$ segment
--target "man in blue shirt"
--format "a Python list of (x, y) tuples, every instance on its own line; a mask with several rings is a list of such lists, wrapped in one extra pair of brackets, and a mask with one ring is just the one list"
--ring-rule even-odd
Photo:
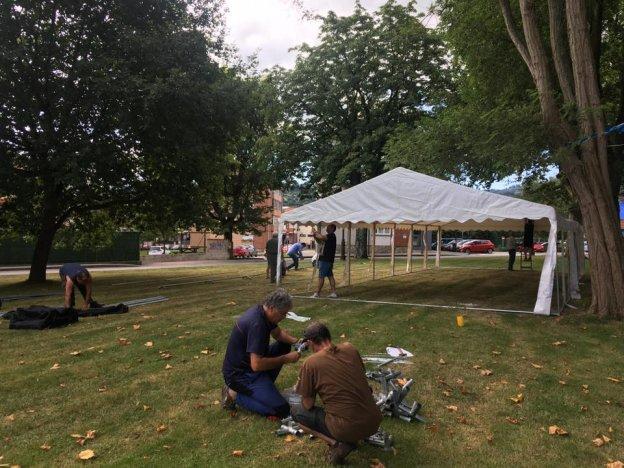
[(59, 274), (61, 279), (64, 290), (64, 308), (75, 307), (75, 296), (74, 287), (77, 287), (84, 299), (84, 309), (91, 307), (98, 307), (99, 305), (92, 297), (92, 278), (89, 272), (85, 267), (78, 263), (68, 263), (61, 266), (59, 270)]
[[(238, 319), (231, 333), (224, 359), (222, 371), (226, 385), (222, 388), (222, 405), (224, 409), (233, 410), (237, 404), (246, 409), (267, 416), (286, 417), (290, 412), (289, 404), (277, 389), (274, 383), (283, 365), (296, 362), (301, 355), (295, 351), (291, 352), (291, 345), (299, 341), (277, 325), (292, 308), (292, 298), (285, 290), (280, 288), (271, 293), (265, 298), (264, 302), (249, 309)], [(271, 336), (276, 340), (269, 345)]]
[(294, 267), (295, 270), (298, 270), (299, 263), (299, 259), (304, 257), (303, 256), (302, 250), (306, 247), (306, 242), (300, 242), (295, 243), (288, 249), (287, 254), (294, 262), (286, 268), (290, 269)]

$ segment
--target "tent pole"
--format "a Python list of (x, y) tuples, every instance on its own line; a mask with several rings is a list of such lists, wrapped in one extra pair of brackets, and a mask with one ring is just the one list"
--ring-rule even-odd
[(376, 223), (373, 223), (372, 232), (372, 239), (371, 254), (372, 274), (372, 278), (374, 281), (375, 277), (375, 263), (376, 231)]
[(391, 232), (391, 276), (395, 276), (395, 234), (396, 224), (394, 224), (392, 229)]
[(346, 264), (345, 264), (347, 271), (347, 275), (346, 282), (347, 286), (351, 286), (351, 257), (352, 243), (351, 234), (352, 236), (351, 222), (348, 222), (348, 229), (347, 234), (348, 236), (347, 245)]
[(281, 218), (278, 222), (278, 231), (277, 229), (278, 237), (277, 262), (276, 277), (276, 287), (279, 287), (281, 283), (282, 260), (282, 251), (281, 253), (282, 245), (282, 235), (284, 224)]
[(425, 227), (423, 231), (423, 248), (424, 246), (423, 253), (423, 269), (425, 270), (427, 269), (428, 253), (428, 241), (427, 243), (428, 226), (425, 226)]
[(441, 247), (442, 241), (442, 233), (441, 226), (439, 226), (437, 230), (437, 241), (436, 256), (436, 260), (435, 264), (436, 268), (440, 268)]
[(410, 225), (407, 252), (406, 273), (411, 273), (412, 271), (412, 264), (413, 242), (413, 225)]

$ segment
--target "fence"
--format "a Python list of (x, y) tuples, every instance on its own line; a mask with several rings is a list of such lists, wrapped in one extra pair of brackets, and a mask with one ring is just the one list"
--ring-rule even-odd
[[(83, 263), (116, 262), (140, 262), (139, 243), (139, 232), (120, 232), (115, 234), (110, 245), (102, 247), (87, 247), (79, 249), (63, 246), (53, 246), (49, 258), (49, 263), (79, 262)], [(26, 265), (31, 263), (34, 248), (34, 244), (18, 239), (12, 240), (0, 240), (0, 265)]]

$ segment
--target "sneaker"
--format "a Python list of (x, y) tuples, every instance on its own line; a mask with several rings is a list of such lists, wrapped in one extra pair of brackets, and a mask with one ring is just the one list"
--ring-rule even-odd
[(221, 399), (221, 405), (223, 409), (230, 411), (234, 411), (236, 408), (235, 402), (232, 398), (229, 392), (229, 388), (227, 385), (223, 385), (221, 393), (222, 398)]
[(329, 294), (328, 297), (329, 298), (338, 298), (338, 295), (334, 292), (333, 292)]
[(328, 460), (330, 464), (335, 465), (341, 465), (345, 464), (345, 458), (356, 448), (355, 445), (350, 444), (342, 442), (339, 442), (333, 446), (329, 448), (328, 456)]
[(315, 293), (310, 297), (313, 298), (318, 298), (321, 296), (317, 293)]

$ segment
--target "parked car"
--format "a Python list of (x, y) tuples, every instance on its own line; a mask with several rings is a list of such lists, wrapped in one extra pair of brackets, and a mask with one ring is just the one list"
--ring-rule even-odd
[(466, 240), (459, 238), (456, 238), (448, 240), (448, 242), (444, 242), (442, 246), (442, 250), (451, 251), (457, 251), (458, 249), (458, 245), (460, 242), (464, 242)]
[[(534, 242), (533, 247), (533, 252), (536, 253), (542, 253), (546, 251), (547, 249), (547, 242), (543, 243), (539, 242)], [(519, 252), (523, 252), (525, 247), (521, 244), (519, 244), (516, 249)]]
[(495, 245), (489, 240), (470, 240), (470, 241), (463, 243), (460, 248), (460, 252), (469, 254), (474, 253), (486, 253), (491, 254), (495, 249)]
[(149, 256), (164, 255), (168, 253), (165, 248), (166, 247), (160, 246), (151, 246), (148, 253)]
[(244, 245), (243, 248), (247, 251), (248, 257), (257, 257), (258, 255), (258, 253), (255, 247), (251, 244), (247, 245)]
[(235, 258), (246, 258), (250, 256), (248, 251), (246, 247), (244, 246), (235, 246), (233, 249), (233, 254)]
[(456, 245), (456, 247), (457, 251), (461, 251), (462, 246), (467, 243), (472, 241), (475, 239), (461, 239), (463, 240), (458, 240), (455, 245)]

